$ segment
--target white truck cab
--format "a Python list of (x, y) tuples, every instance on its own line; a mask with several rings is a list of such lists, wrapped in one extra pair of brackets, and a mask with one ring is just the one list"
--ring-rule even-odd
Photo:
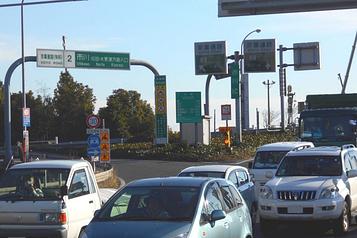
[(343, 234), (348, 232), (353, 212), (357, 211), (357, 149), (352, 145), (340, 147), (318, 147), (297, 151), (292, 151), (287, 154), (281, 162), (273, 179), (269, 180), (264, 187), (259, 199), (259, 209), (261, 226), (263, 232), (267, 232), (272, 231), (275, 227), (274, 222), (290, 221), (326, 222), (331, 225), (336, 234)]
[(252, 163), (250, 163), (249, 168), (249, 172), (255, 183), (256, 198), (258, 197), (265, 184), (272, 176), (275, 172), (282, 158), (290, 151), (295, 150), (299, 150), (307, 148), (314, 147), (314, 144), (311, 142), (275, 142), (277, 143), (266, 144), (258, 148)]
[(95, 176), (91, 166), (86, 160), (48, 160), (46, 161), (38, 161), (14, 165), (5, 174), (0, 181), (0, 237), (56, 237), (77, 238), (92, 219), (95, 211), (101, 208), (101, 200)]

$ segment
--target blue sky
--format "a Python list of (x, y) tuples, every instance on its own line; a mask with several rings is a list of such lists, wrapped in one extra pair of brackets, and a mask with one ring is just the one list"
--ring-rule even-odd
[[(62, 35), (66, 36), (68, 50), (79, 50), (119, 52), (129, 52), (131, 58), (148, 61), (158, 69), (159, 73), (167, 76), (168, 100), (168, 125), (177, 131), (178, 125), (175, 120), (175, 91), (201, 91), (203, 102), (206, 76), (196, 76), (194, 70), (194, 42), (223, 40), (227, 41), (227, 53), (232, 54), (235, 50), (239, 50), (241, 42), (246, 34), (259, 27), (263, 32), (250, 35), (249, 39), (266, 39), (275, 38), (277, 44), (292, 47), (294, 43), (320, 41), (321, 70), (307, 71), (293, 71), (292, 67), (287, 68), (287, 83), (292, 86), (298, 101), (304, 100), (307, 94), (320, 93), (338, 93), (342, 90), (337, 77), (337, 73), (345, 74), (357, 26), (357, 10), (347, 10), (256, 16), (218, 18), (217, 0), (150, 0), (89, 0), (84, 2), (62, 3), (25, 7), (25, 55), (36, 55), (36, 48), (62, 49)], [(144, 99), (153, 105), (154, 99), (153, 74), (145, 68), (133, 65), (129, 71), (69, 69), (76, 80), (92, 88), (97, 99), (96, 109), (106, 105), (106, 99), (114, 89), (120, 88), (139, 91)], [(0, 8), (0, 78), (2, 82), (8, 68), (13, 61), (21, 56), (20, 19), (20, 7)], [(35, 63), (26, 63), (26, 89), (42, 95), (44, 91), (52, 96), (61, 69), (37, 68)], [(266, 79), (278, 81), (278, 73), (268, 73), (250, 74), (250, 125), (255, 125), (255, 109), (267, 110), (266, 89), (262, 83)], [(210, 98), (211, 102), (211, 116), (216, 108), (218, 117), (218, 126), (224, 125), (219, 116), (221, 104), (234, 104), (230, 97), (230, 79), (211, 82)], [(357, 92), (357, 55), (351, 69), (347, 92)], [(271, 90), (271, 104), (272, 110), (279, 112), (280, 106), (279, 87), (276, 83)], [(21, 70), (19, 66), (12, 77), (11, 92), (21, 91)], [(286, 52), (284, 56), (286, 63), (293, 63), (293, 52)], [(0, 0), (0, 4), (21, 2), (13, 0)], [(229, 123), (234, 126), (234, 119)]]

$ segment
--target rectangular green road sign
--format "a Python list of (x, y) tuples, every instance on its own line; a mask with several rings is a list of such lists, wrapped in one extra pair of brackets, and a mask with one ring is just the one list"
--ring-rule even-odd
[(156, 130), (155, 136), (156, 136), (155, 140), (155, 144), (167, 144), (168, 142), (167, 125), (167, 106), (166, 85), (166, 76), (164, 75), (157, 75), (159, 76), (155, 76), (155, 122), (156, 120), (155, 127), (155, 132)]
[(231, 98), (234, 99), (238, 99), (240, 94), (240, 90), (239, 75), (239, 67), (238, 63), (234, 63), (232, 64), (231, 73)]
[[(128, 53), (118, 53), (96, 52), (75, 51), (75, 67), (78, 68), (89, 68), (110, 69), (114, 69), (129, 70), (130, 68), (130, 58)], [(67, 61), (68, 59), (68, 55), (66, 59)]]
[(130, 70), (130, 53), (104, 52), (78, 51), (65, 50), (43, 49), (37, 49), (37, 66), (40, 67), (72, 68), (104, 69), (126, 70)]
[(176, 92), (176, 122), (179, 123), (199, 123), (202, 121), (201, 108), (201, 92)]

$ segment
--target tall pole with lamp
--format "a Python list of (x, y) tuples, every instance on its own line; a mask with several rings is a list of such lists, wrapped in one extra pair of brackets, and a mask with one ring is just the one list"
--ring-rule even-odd
[[(239, 97), (235, 99), (236, 120), (236, 131), (238, 138), (238, 142), (239, 144), (242, 140), (242, 123), (241, 119), (242, 103), (242, 91), (240, 91), (239, 96)], [(261, 31), (261, 29), (257, 29), (255, 30), (250, 32), (244, 37), (242, 42), (241, 43), (241, 49), (240, 54), (243, 55), (243, 58), (240, 59), (240, 65), (239, 63), (240, 69), (240, 78), (239, 82), (241, 85), (241, 81), (243, 74), (243, 63), (244, 56), (243, 51), (243, 46), (246, 39), (252, 34), (256, 32), (256, 33), (260, 33)], [(243, 87), (238, 87), (241, 88)]]
[(264, 85), (267, 86), (267, 90), (268, 106), (268, 113), (267, 124), (267, 128), (270, 128), (271, 124), (271, 120), (270, 107), (270, 90), (271, 86), (275, 84), (275, 82), (273, 81), (270, 82), (269, 80), (263, 82)]

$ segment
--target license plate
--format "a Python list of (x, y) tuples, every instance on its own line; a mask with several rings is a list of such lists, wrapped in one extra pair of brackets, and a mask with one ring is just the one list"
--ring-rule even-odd
[(288, 213), (296, 214), (300, 214), (304, 212), (303, 211), (302, 207), (298, 206), (291, 206), (293, 207), (288, 207)]

